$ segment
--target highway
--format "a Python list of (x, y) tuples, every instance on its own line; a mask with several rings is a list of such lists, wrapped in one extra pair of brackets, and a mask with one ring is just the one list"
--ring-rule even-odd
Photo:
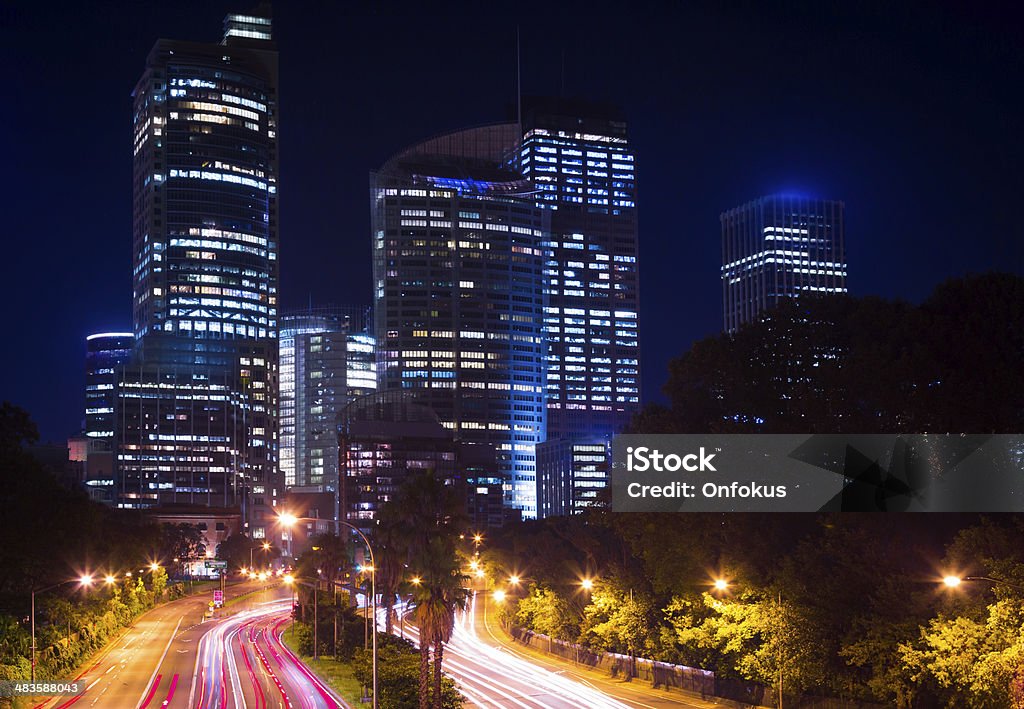
[[(258, 591), (203, 620), (210, 593), (169, 603), (142, 616), (123, 636), (113, 643), (77, 678), (87, 684), (84, 695), (58, 698), (36, 705), (35, 709), (306, 709), (340, 709), (347, 705), (304, 666), (281, 641), (281, 633), (290, 622), (291, 592), (283, 587), (261, 588), (259, 582), (249, 582), (230, 588), (227, 597)], [(445, 651), (444, 670), (457, 681), (470, 706), (533, 709), (649, 709), (672, 708), (707, 709), (713, 703), (618, 680), (582, 670), (565, 661), (523, 652), (488, 622), (483, 595), (474, 593), (469, 609), (458, 614), (455, 632)], [(405, 622), (405, 635), (417, 641), (416, 628)]]
[[(686, 697), (678, 692), (671, 694), (589, 673), (574, 671), (572, 664), (553, 659), (549, 661), (519, 652), (488, 624), (485, 615), (486, 609), (482, 593), (474, 593), (468, 609), (458, 614), (452, 641), (445, 647), (444, 670), (457, 681), (472, 707), (520, 707), (524, 709), (653, 709), (682, 707), (692, 709), (706, 709), (717, 705), (712, 702)], [(416, 629), (405, 624), (405, 634), (417, 641)]]
[(219, 611), (213, 619), (202, 618), (212, 594), (170, 602), (145, 614), (120, 638), (112, 644), (76, 678), (86, 683), (86, 693), (73, 697), (55, 698), (37, 705), (33, 709), (165, 709), (232, 709), (246, 707), (257, 709), (335, 709), (345, 705), (303, 666), (280, 641), (280, 634), (290, 617), (291, 591), (278, 587), (262, 589), (260, 582), (247, 582), (228, 589), (227, 598), (254, 591), (261, 591)]

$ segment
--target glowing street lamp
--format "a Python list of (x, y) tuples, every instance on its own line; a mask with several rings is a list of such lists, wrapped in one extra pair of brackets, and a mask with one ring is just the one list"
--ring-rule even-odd
[(105, 584), (109, 586), (115, 584), (117, 580), (115, 576), (107, 574), (104, 578)]
[(1014, 589), (1018, 591), (1024, 592), (1024, 588), (1014, 583), (1002, 579), (986, 576), (966, 576), (962, 577), (955, 575), (947, 575), (942, 580), (943, 584), (948, 588), (957, 588), (965, 581), (985, 581), (993, 584), (1006, 586)]
[(88, 574), (84, 574), (76, 579), (71, 579), (60, 582), (44, 588), (31, 591), (31, 609), (30, 613), (31, 623), (31, 683), (35, 682), (36, 653), (37, 649), (36, 643), (35, 624), (35, 600), (36, 594), (41, 593), (57, 588), (66, 584), (75, 582), (79, 583), (82, 588), (87, 588), (92, 586), (94, 582), (93, 577)]
[(493, 598), (497, 603), (501, 603), (505, 600), (506, 596), (506, 592), (502, 590), (496, 590), (493, 594)]
[(589, 578), (585, 578), (580, 581), (580, 585), (583, 590), (587, 591), (591, 591), (594, 584), (593, 579)]
[(520, 577), (514, 574), (509, 578), (509, 582), (514, 585), (519, 585), (520, 583)]
[(719, 578), (714, 580), (713, 585), (715, 590), (720, 591), (725, 591), (729, 588), (729, 583), (725, 579)]

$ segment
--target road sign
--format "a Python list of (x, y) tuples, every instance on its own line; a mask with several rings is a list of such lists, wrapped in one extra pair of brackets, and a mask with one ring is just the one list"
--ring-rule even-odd
[(214, 602), (215, 606), (219, 608), (223, 605), (223, 591), (219, 589), (213, 591), (214, 597)]

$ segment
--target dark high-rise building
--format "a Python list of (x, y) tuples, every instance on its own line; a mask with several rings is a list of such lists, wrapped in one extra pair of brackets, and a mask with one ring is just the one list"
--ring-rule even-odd
[(320, 308), (283, 315), (280, 319), (279, 356), (280, 377), (279, 388), (280, 463), (285, 489), (317, 487), (326, 491), (337, 492), (338, 468), (338, 423), (341, 410), (354, 399), (376, 391), (375, 352), (372, 336), (365, 331), (366, 310), (334, 308)]
[(740, 326), (757, 318), (759, 313), (776, 305), (781, 298), (798, 296), (803, 293), (847, 293), (847, 281), (843, 202), (780, 194), (760, 198), (722, 214), (722, 276), (724, 328), (726, 332), (735, 332)]
[(243, 523), (254, 537), (262, 537), (278, 491), (276, 403), (277, 381), (278, 218), (277, 203), (277, 56), (268, 13), (258, 11), (251, 15), (228, 15), (220, 44), (160, 39), (149, 54), (144, 72), (133, 93), (133, 315), (138, 350), (118, 381), (123, 411), (118, 413), (117, 459), (121, 504), (147, 506), (176, 502), (241, 507)]
[(538, 509), (540, 517), (557, 516), (580, 513), (597, 502), (599, 492), (608, 486), (611, 456), (611, 436), (582, 440), (553, 439), (537, 446)]
[(620, 431), (640, 407), (640, 371), (637, 195), (635, 157), (621, 111), (613, 106), (575, 100), (533, 98), (523, 100), (523, 137), (513, 160), (536, 188), (535, 203), (550, 213), (550, 238), (545, 245), (545, 328), (547, 368), (547, 439), (590, 439)]
[(476, 528), (501, 526), (506, 515), (501, 484), (496, 471), (496, 451), (493, 445), (456, 441), (453, 430), (444, 425), (430, 408), (418, 402), (424, 392), (393, 390), (363, 397), (354, 401), (345, 408), (340, 419), (339, 440), (342, 475), (340, 502), (341, 518), (372, 534), (373, 520), (383, 504), (393, 499), (401, 486), (410, 475), (429, 470), (453, 486), (464, 499), (467, 521)]
[(543, 439), (545, 428), (543, 310), (543, 245), (547, 240), (549, 211), (535, 207), (532, 184), (508, 162), (521, 137), (517, 124), (501, 124), (447, 134), (406, 149), (388, 160), (372, 177), (371, 197), (375, 331), (377, 343), (379, 388), (384, 391), (407, 390), (417, 393), (417, 401), (430, 408), (457, 441), (493, 445), (498, 454), (497, 466), (507, 505), (530, 517), (536, 516), (535, 445)]
[(114, 435), (114, 421), (116, 368), (129, 360), (132, 356), (135, 340), (132, 333), (99, 333), (86, 337), (85, 436), (94, 439), (112, 440)]
[(116, 428), (117, 392), (118, 369), (132, 358), (135, 342), (132, 332), (94, 333), (86, 338), (86, 352), (85, 363), (86, 375), (84, 435), (77, 437), (71, 459), (77, 463), (79, 478), (92, 499), (109, 504), (114, 502), (113, 446)]

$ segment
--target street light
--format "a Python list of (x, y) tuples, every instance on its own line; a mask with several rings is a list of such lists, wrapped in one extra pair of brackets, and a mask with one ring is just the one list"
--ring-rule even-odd
[(250, 548), (250, 563), (249, 567), (254, 569), (253, 556), (253, 551), (257, 549), (261, 549), (264, 551), (268, 551), (271, 546), (269, 542), (264, 542), (263, 544), (255, 546)]
[(719, 578), (714, 580), (713, 585), (715, 590), (720, 591), (724, 591), (728, 590), (729, 584), (725, 579)]
[(36, 594), (48, 591), (70, 583), (79, 583), (83, 588), (92, 586), (94, 580), (91, 575), (85, 574), (76, 579), (69, 579), (41, 589), (31, 590), (31, 682), (35, 683), (36, 652), (35, 615), (35, 600)]
[(986, 581), (998, 585), (1003, 585), (1018, 591), (1024, 591), (1020, 585), (1002, 579), (986, 576), (966, 576), (962, 577), (955, 575), (947, 575), (941, 580), (947, 588), (957, 588), (965, 581)]
[(594, 583), (593, 579), (589, 578), (585, 578), (580, 581), (580, 585), (583, 590), (587, 591), (591, 591), (593, 587)]
[[(374, 629), (372, 640), (372, 709), (378, 709), (378, 663), (376, 602), (375, 573), (376, 566), (373, 551), (368, 539), (358, 527), (344, 520), (334, 519), (335, 529), (335, 534), (340, 537), (340, 525), (343, 525), (357, 534), (366, 546), (370, 559), (369, 567), (371, 582), (371, 601)], [(316, 517), (310, 518), (300, 518), (288, 512), (278, 515), (278, 522), (284, 526), (291, 527), (301, 519), (307, 519), (319, 522), (320, 518)]]

